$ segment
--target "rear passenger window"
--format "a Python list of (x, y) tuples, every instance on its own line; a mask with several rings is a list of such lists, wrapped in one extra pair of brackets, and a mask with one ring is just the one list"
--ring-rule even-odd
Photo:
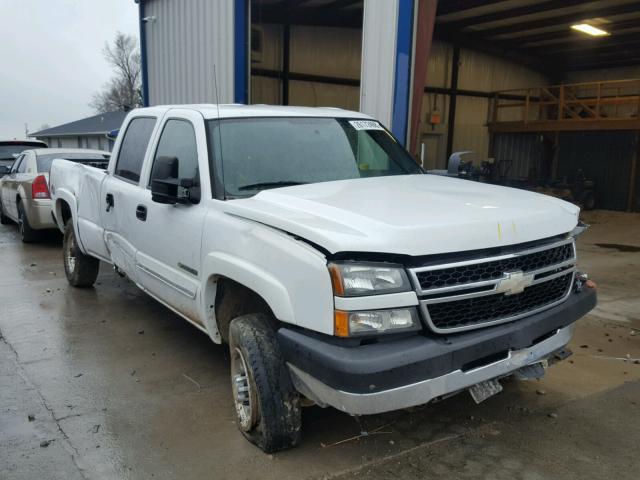
[(20, 163), (17, 168), (17, 173), (24, 173), (26, 172), (28, 160), (27, 155), (24, 155)]
[(144, 117), (132, 119), (127, 128), (118, 154), (115, 170), (115, 175), (131, 181), (138, 182), (140, 178), (140, 174), (146, 150), (154, 127), (156, 122), (156, 118)]
[(16, 173), (18, 168), (19, 167), (21, 162), (24, 157), (24, 155), (20, 155), (14, 162), (13, 164), (10, 172), (12, 173)]

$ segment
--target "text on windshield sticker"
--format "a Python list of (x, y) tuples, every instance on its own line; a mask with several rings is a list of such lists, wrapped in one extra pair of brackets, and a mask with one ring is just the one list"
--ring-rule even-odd
[(365, 120), (354, 120), (349, 122), (355, 130), (385, 130), (379, 123), (375, 121)]

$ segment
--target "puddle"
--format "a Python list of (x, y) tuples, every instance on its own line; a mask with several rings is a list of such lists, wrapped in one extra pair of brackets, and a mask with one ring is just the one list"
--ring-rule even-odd
[(595, 245), (602, 248), (613, 249), (617, 250), (621, 252), (640, 252), (640, 247), (631, 245), (627, 245), (610, 243), (596, 243)]

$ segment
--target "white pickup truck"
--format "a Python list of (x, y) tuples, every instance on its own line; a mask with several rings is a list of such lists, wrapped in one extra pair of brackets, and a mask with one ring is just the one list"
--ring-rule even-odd
[(53, 162), (50, 183), (55, 218), (64, 235), (64, 265), (70, 285), (89, 288), (96, 279), (100, 260), (111, 264), (140, 288), (210, 336), (213, 341), (230, 345), (231, 383), (239, 430), (266, 452), (292, 447), (300, 441), (301, 405), (331, 406), (353, 415), (374, 414), (423, 404), (468, 389), (477, 402), (500, 390), (500, 377), (540, 377), (548, 364), (565, 357), (575, 322), (596, 306), (596, 291), (576, 267), (575, 235), (582, 229), (576, 206), (557, 199), (519, 190), (426, 174), (380, 123), (360, 113), (334, 109), (225, 105), (185, 105), (136, 109), (126, 117), (106, 171), (62, 160)]

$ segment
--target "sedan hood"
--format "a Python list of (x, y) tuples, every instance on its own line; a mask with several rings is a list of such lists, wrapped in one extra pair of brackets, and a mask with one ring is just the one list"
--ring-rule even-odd
[(406, 175), (337, 181), (266, 190), (250, 198), (224, 202), (227, 213), (271, 226), (303, 238), (320, 246), (332, 253), (345, 252), (393, 253), (415, 256), (457, 252), (504, 246), (537, 240), (569, 232), (577, 225), (579, 208), (567, 202), (551, 197), (522, 190), (433, 175)]

